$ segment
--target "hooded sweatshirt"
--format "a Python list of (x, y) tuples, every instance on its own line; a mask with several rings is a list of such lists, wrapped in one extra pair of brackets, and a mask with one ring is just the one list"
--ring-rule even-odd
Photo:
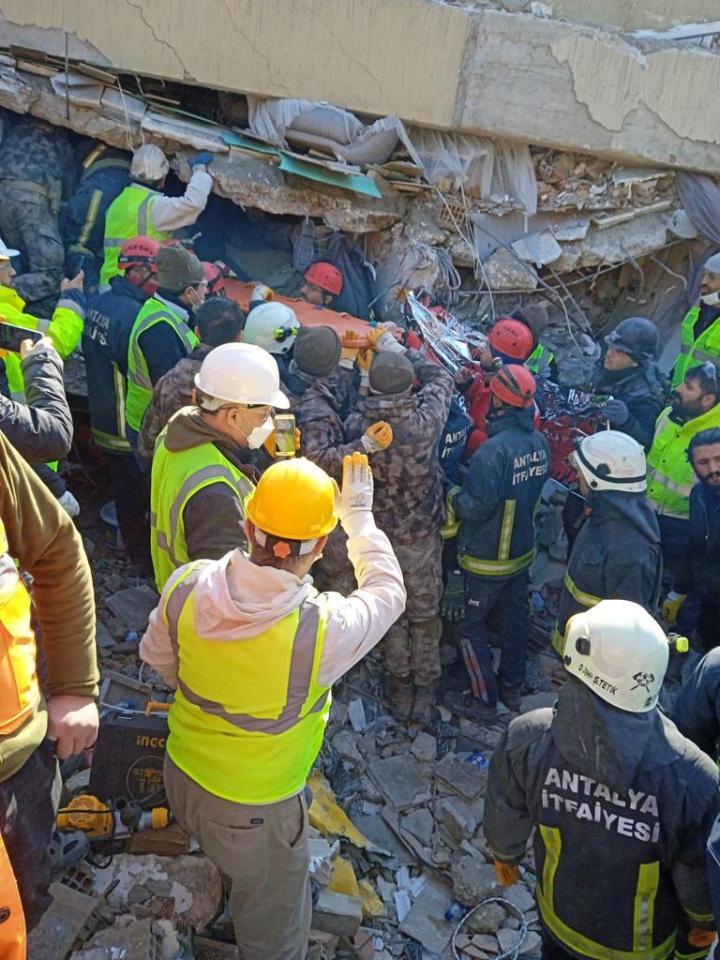
[(602, 599), (623, 599), (640, 603), (651, 615), (656, 608), (662, 580), (662, 556), (657, 516), (643, 493), (626, 493), (615, 491), (593, 493), (590, 499), (591, 511), (573, 543), (558, 610), (557, 631), (563, 636), (568, 618)]
[[(353, 514), (344, 520), (343, 527), (348, 537), (348, 551), (359, 587), (346, 598), (333, 592), (322, 595), (327, 611), (327, 623), (318, 679), (322, 686), (331, 686), (374, 646), (404, 611), (406, 595), (401, 572), (387, 537), (376, 526), (370, 511)], [(302, 604), (305, 599), (316, 594), (311, 577), (300, 578), (288, 571), (254, 564), (242, 550), (236, 549), (221, 559), (204, 565), (195, 589), (196, 609), (195, 628), (204, 638), (222, 643), (236, 643), (247, 637), (258, 636)], [(164, 611), (166, 598), (176, 579), (175, 573), (165, 586), (159, 605), (152, 614), (140, 647), (141, 658), (156, 669), (170, 686), (176, 686), (178, 661), (169, 633)], [(178, 639), (180, 649), (185, 638), (181, 635)]]
[(616, 399), (622, 400), (627, 406), (629, 416), (625, 422), (616, 426), (618, 430), (632, 437), (648, 451), (652, 443), (657, 418), (664, 406), (667, 383), (654, 361), (648, 361), (641, 365), (620, 371), (599, 370), (593, 387), (597, 392), (610, 394)]
[[(501, 739), (491, 761), (486, 798), (484, 829), (489, 845), (500, 861), (521, 862), (533, 827), (537, 827), (534, 843), (541, 918), (553, 937), (575, 957), (609, 955), (602, 951), (621, 950), (640, 960), (671, 939), (665, 957), (673, 954), (672, 938), (684, 911), (691, 927), (712, 928), (713, 917), (705, 873), (705, 844), (718, 808), (717, 771), (713, 763), (656, 708), (640, 714), (629, 713), (607, 704), (576, 678), (571, 677), (559, 693), (556, 709), (535, 710), (514, 720)], [(571, 944), (573, 932), (595, 943), (598, 953), (578, 952)]]

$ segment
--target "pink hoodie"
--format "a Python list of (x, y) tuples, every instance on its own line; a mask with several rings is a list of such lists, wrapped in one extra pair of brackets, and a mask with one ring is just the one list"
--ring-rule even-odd
[[(335, 592), (325, 594), (328, 620), (318, 679), (322, 685), (331, 686), (382, 639), (387, 630), (404, 612), (406, 597), (401, 571), (387, 537), (377, 528), (370, 512), (351, 515), (343, 524), (348, 537), (348, 551), (358, 582), (358, 589), (346, 598)], [(241, 550), (235, 550), (216, 561), (205, 561), (195, 592), (196, 607), (195, 628), (204, 638), (224, 642), (233, 642), (257, 635), (298, 607), (307, 597), (315, 593), (311, 577), (300, 578), (286, 571), (254, 565)], [(156, 669), (171, 687), (177, 684), (177, 661), (173, 651), (163, 610), (166, 596), (178, 576), (176, 571), (165, 586), (160, 604), (151, 615), (149, 625), (140, 645), (140, 657)]]

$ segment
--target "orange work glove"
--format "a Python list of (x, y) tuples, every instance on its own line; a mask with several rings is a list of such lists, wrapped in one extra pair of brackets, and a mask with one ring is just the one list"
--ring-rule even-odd
[(357, 350), (356, 363), (361, 372), (366, 374), (368, 373), (374, 357), (374, 352), (369, 348)]
[(393, 433), (391, 425), (384, 421), (378, 421), (371, 425), (362, 436), (361, 441), (364, 448), (367, 453), (374, 453), (386, 449), (391, 445), (393, 438)]
[(688, 943), (692, 946), (699, 949), (706, 949), (711, 946), (715, 938), (715, 932), (710, 930), (692, 929), (688, 933)]
[(505, 887), (511, 886), (518, 882), (520, 877), (519, 866), (505, 863), (495, 860), (495, 870), (497, 879), (499, 884)]
[(355, 346), (346, 346), (347, 343), (353, 343), (360, 339), (361, 339), (360, 334), (352, 330), (347, 330), (343, 336), (342, 341), (342, 347), (340, 356), (340, 360), (347, 359), (355, 360), (358, 353), (358, 348)]
[[(263, 446), (268, 454), (274, 459), (276, 458), (277, 454), (275, 442), (275, 431), (273, 431), (264, 442)], [(294, 431), (295, 447), (295, 454), (299, 453), (301, 445), (301, 430), (296, 426)]]

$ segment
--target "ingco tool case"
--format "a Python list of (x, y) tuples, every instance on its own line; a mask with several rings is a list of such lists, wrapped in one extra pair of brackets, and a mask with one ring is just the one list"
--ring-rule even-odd
[(163, 767), (168, 729), (166, 712), (168, 704), (151, 704), (147, 708), (148, 712), (112, 710), (101, 720), (90, 776), (88, 792), (103, 800), (122, 798), (139, 803), (145, 810), (167, 805), (163, 779)]

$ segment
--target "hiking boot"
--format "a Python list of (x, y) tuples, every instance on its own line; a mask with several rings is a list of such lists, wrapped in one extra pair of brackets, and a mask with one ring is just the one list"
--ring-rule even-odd
[(415, 687), (411, 678), (401, 678), (390, 676), (385, 679), (384, 686), (384, 696), (391, 713), (397, 720), (408, 721), (411, 717), (414, 701)]
[(411, 716), (411, 720), (422, 725), (430, 724), (433, 718), (434, 710), (438, 702), (438, 688), (437, 684), (432, 684), (428, 686), (416, 686), (413, 706)]
[(497, 718), (497, 709), (495, 705), (489, 704), (465, 694), (455, 691), (447, 691), (443, 697), (443, 703), (453, 714), (481, 723), (494, 722)]
[(499, 683), (498, 686), (498, 699), (506, 706), (509, 711), (519, 713), (521, 709), (521, 687), (512, 687)]

